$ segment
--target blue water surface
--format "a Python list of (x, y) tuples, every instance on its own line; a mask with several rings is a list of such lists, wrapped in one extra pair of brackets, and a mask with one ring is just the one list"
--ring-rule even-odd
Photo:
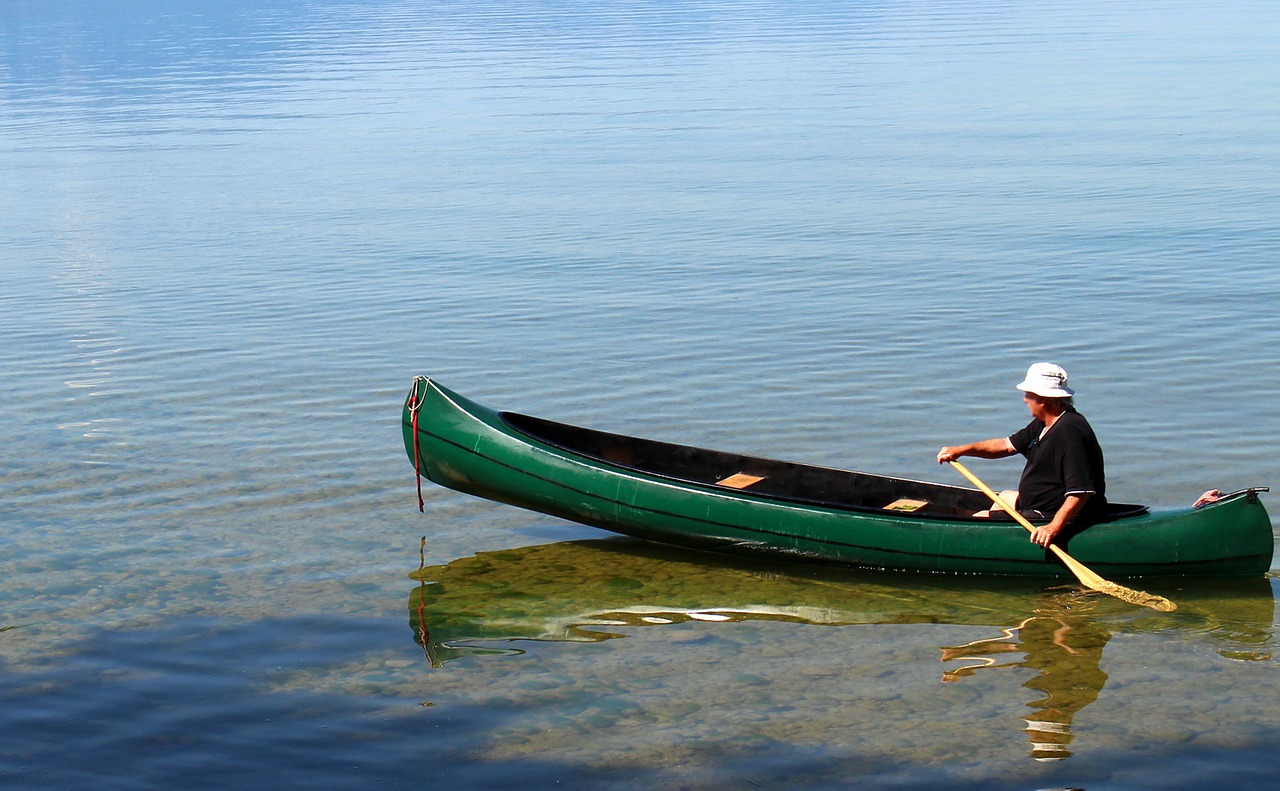
[[(1280, 195), (1280, 9), (1266, 2), (645, 2), (474, 2), (279, 0), (93, 2), (13, 0), (0, 5), (0, 442), (0, 785), (13, 788), (361, 788), (438, 782), (569, 787), (1197, 788), (1209, 784), (1276, 786), (1268, 755), (1279, 733), (1272, 584), (1228, 593), (1152, 585), (1186, 606), (1160, 617), (1069, 593), (1002, 589), (977, 617), (973, 582), (738, 568), (709, 559), (608, 557), (578, 547), (601, 532), (427, 487), (420, 515), (399, 434), (399, 404), (416, 373), (498, 408), (688, 444), (929, 479), (955, 478), (933, 461), (940, 445), (1009, 433), (1027, 420), (1015, 383), (1037, 359), (1062, 363), (1105, 447), (1112, 496), (1161, 508), (1187, 505), (1203, 491), (1278, 483), (1275, 393)], [(435, 630), (486, 625), (438, 657), (413, 614), (419, 570), (475, 605), (431, 613)], [(1063, 749), (1037, 748), (1034, 710), (1070, 711)], [(1047, 618), (1067, 619), (1062, 657), (1047, 664), (1032, 633)], [(525, 601), (498, 599), (493, 582), (563, 585)], [(1013, 485), (1014, 461), (979, 463), (993, 485)]]

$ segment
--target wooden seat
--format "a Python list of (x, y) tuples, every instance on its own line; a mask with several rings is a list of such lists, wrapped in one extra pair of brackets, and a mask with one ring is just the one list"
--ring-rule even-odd
[(919, 510), (927, 505), (927, 502), (908, 498), (901, 498), (884, 506), (884, 510), (900, 512), (913, 512)]
[(744, 489), (764, 479), (764, 476), (757, 476), (742, 472), (739, 472), (717, 481), (717, 485), (725, 486), (737, 489)]

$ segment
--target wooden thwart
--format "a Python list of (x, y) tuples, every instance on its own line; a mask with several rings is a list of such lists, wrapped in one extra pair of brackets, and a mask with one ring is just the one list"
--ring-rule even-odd
[(928, 502), (906, 498), (901, 498), (883, 507), (884, 510), (904, 512), (914, 512), (926, 506)]
[(744, 489), (764, 479), (765, 476), (757, 476), (746, 473), (737, 473), (720, 480), (716, 484), (737, 489)]

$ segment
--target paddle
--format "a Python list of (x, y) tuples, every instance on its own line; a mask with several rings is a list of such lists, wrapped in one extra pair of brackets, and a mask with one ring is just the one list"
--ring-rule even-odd
[[(1085, 587), (1107, 594), (1132, 604), (1149, 607), (1162, 612), (1169, 612), (1176, 609), (1176, 604), (1162, 597), (1124, 587), (1103, 578), (1073, 558), (1055, 544), (1051, 543), (1048, 548), (1065, 564)], [(1035, 533), (1035, 528), (996, 493), (963, 465), (954, 459), (950, 464), (1002, 508), (1028, 531)]]

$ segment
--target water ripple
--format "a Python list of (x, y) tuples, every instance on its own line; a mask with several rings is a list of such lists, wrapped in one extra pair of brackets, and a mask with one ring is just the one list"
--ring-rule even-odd
[[(1279, 198), (1274, 4), (998, 2), (744, 3), (235, 0), (208, 6), (165, 0), (120, 4), (0, 3), (0, 338), (4, 575), (1, 653), (16, 660), (56, 655), (68, 638), (198, 614), (255, 621), (278, 611), (362, 613), (403, 609), (403, 562), (428, 532), (437, 559), (596, 533), (428, 487), (422, 517), (401, 445), (398, 407), (412, 375), (423, 372), (486, 404), (616, 431), (821, 464), (947, 479), (932, 459), (941, 443), (1006, 433), (1026, 419), (1014, 383), (1030, 361), (1055, 358), (1066, 367), (1107, 450), (1111, 491), (1159, 507), (1187, 504), (1204, 489), (1278, 484), (1274, 382)], [(1156, 629), (1132, 650), (1172, 651), (1177, 660), (1142, 672), (1123, 662), (1107, 685), (1114, 704), (1133, 706), (1141, 689), (1223, 670)], [(850, 646), (828, 635), (824, 658), (788, 656), (799, 668), (846, 680)], [(729, 656), (662, 643), (641, 658), (708, 656), (708, 674)], [(834, 707), (816, 698), (796, 708), (795, 721), (821, 722)], [(447, 680), (462, 706), (476, 702), (468, 674)], [(507, 745), (544, 744), (518, 717)], [(1237, 707), (1205, 691), (1194, 705), (1221, 706), (1214, 729)], [(992, 481), (1013, 481), (1019, 468), (1010, 461), (985, 467)], [(1260, 689), (1254, 668), (1232, 667), (1241, 688)], [(1026, 759), (1023, 748), (987, 758), (1004, 768)], [(674, 724), (675, 740), (696, 745), (706, 734)], [(1108, 741), (1141, 747), (1142, 737), (1105, 732)], [(936, 700), (932, 655), (928, 687), (903, 687)], [(790, 716), (733, 710), (775, 725)], [(957, 749), (920, 760), (950, 767)], [(769, 639), (805, 639), (774, 624)], [(1231, 630), (1229, 619), (1187, 630)], [(885, 742), (891, 758), (917, 753)]]

